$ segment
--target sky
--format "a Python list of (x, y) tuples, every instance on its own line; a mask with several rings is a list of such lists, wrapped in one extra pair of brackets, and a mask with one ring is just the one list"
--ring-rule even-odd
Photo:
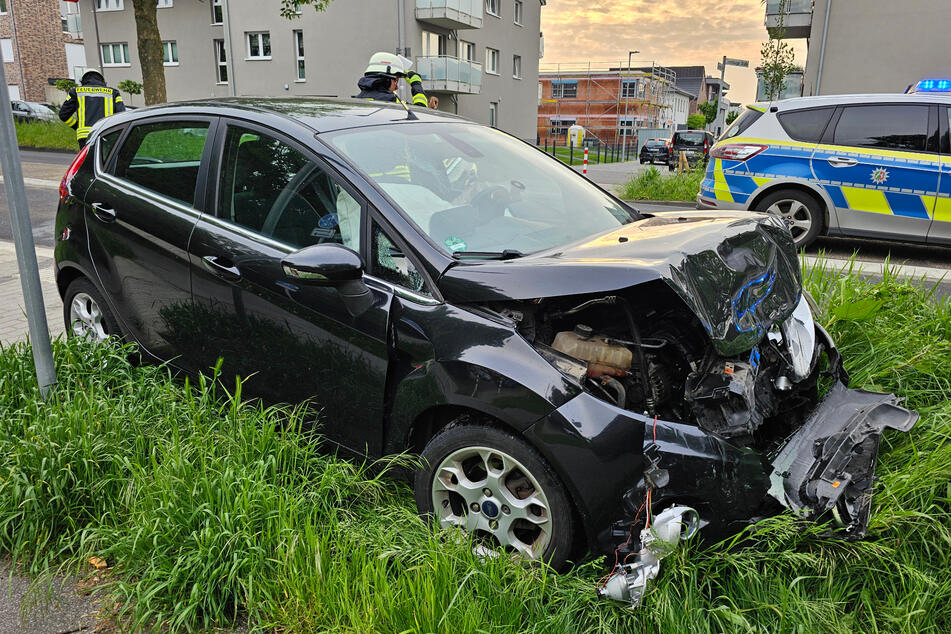
[[(650, 65), (652, 61), (660, 65), (704, 65), (708, 75), (720, 76), (715, 66), (723, 55), (751, 61), (748, 69), (728, 66), (725, 81), (732, 86), (727, 95), (732, 102), (749, 103), (755, 99), (756, 79), (753, 69), (760, 64), (760, 47), (767, 36), (764, 25), (765, 7), (759, 0), (548, 0), (547, 6), (542, 7), (542, 28), (545, 38), (545, 54), (540, 64), (583, 62), (599, 62), (626, 65), (629, 50), (641, 51), (632, 57), (632, 65)], [(805, 40), (790, 40), (797, 52), (796, 64), (805, 64)]]

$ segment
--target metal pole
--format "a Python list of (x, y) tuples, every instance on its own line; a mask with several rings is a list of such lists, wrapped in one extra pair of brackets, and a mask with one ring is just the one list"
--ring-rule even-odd
[(827, 0), (824, 25), (823, 26), (823, 32), (820, 53), (818, 72), (814, 95), (821, 95), (821, 83), (822, 73), (828, 28), (832, 0)]
[(56, 384), (56, 377), (33, 237), (23, 177), (5, 74), (4, 64), (0, 63), (0, 139), (0, 160), (8, 201), (18, 266), (26, 309), (29, 331), (38, 383), (42, 397), (46, 398), (50, 386)]
[(227, 59), (226, 64), (229, 74), (229, 87), (231, 97), (236, 96), (236, 81), (231, 31), (229, 4), (228, 0), (223, 0), (222, 3), (224, 26), (223, 24), (224, 36), (224, 44), (227, 51)]
[(99, 29), (96, 4), (96, 0), (90, 0), (91, 7), (95, 31), (96, 37), (96, 46), (99, 63), (98, 66), (101, 73), (103, 72), (102, 51), (100, 41)]

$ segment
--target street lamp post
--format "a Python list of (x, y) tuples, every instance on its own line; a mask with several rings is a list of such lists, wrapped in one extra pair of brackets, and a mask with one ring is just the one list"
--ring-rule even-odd
[[(626, 154), (628, 141), (628, 98), (625, 94), (625, 79), (622, 77), (621, 86), (621, 95), (625, 102), (624, 117), (622, 122), (623, 130), (623, 151), (622, 160), (627, 158)], [(628, 52), (627, 73), (629, 75), (631, 71), (631, 61), (632, 55), (639, 53), (641, 51), (636, 50)]]
[(724, 82), (725, 78), (725, 70), (728, 65), (749, 68), (749, 60), (735, 59), (723, 55), (722, 62), (717, 65), (719, 70), (721, 70), (720, 83), (718, 87), (718, 91), (717, 112), (715, 122), (715, 130), (719, 131), (723, 124), (721, 121), (721, 112), (726, 112), (721, 108)]

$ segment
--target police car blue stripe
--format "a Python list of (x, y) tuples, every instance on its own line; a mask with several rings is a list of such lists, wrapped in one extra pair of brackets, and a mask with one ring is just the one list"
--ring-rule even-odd
[(756, 190), (757, 186), (751, 177), (738, 175), (724, 171), (724, 177), (734, 198), (735, 202), (743, 202)]
[(885, 192), (886, 198), (891, 208), (892, 213), (895, 215), (925, 219), (929, 219), (930, 217), (920, 196), (914, 195)]
[(835, 207), (842, 208), (847, 208), (848, 204), (842, 192), (840, 187), (836, 186), (827, 185), (823, 187), (829, 195)]

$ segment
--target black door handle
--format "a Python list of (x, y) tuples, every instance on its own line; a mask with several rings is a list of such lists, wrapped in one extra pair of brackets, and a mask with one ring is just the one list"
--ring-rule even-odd
[(239, 269), (224, 258), (220, 258), (216, 256), (209, 255), (202, 258), (203, 263), (208, 270), (219, 277), (228, 281), (235, 282), (240, 280), (242, 276)]
[(94, 215), (103, 222), (114, 222), (116, 219), (116, 213), (114, 209), (109, 208), (105, 208), (103, 204), (98, 202), (93, 202), (91, 205)]

